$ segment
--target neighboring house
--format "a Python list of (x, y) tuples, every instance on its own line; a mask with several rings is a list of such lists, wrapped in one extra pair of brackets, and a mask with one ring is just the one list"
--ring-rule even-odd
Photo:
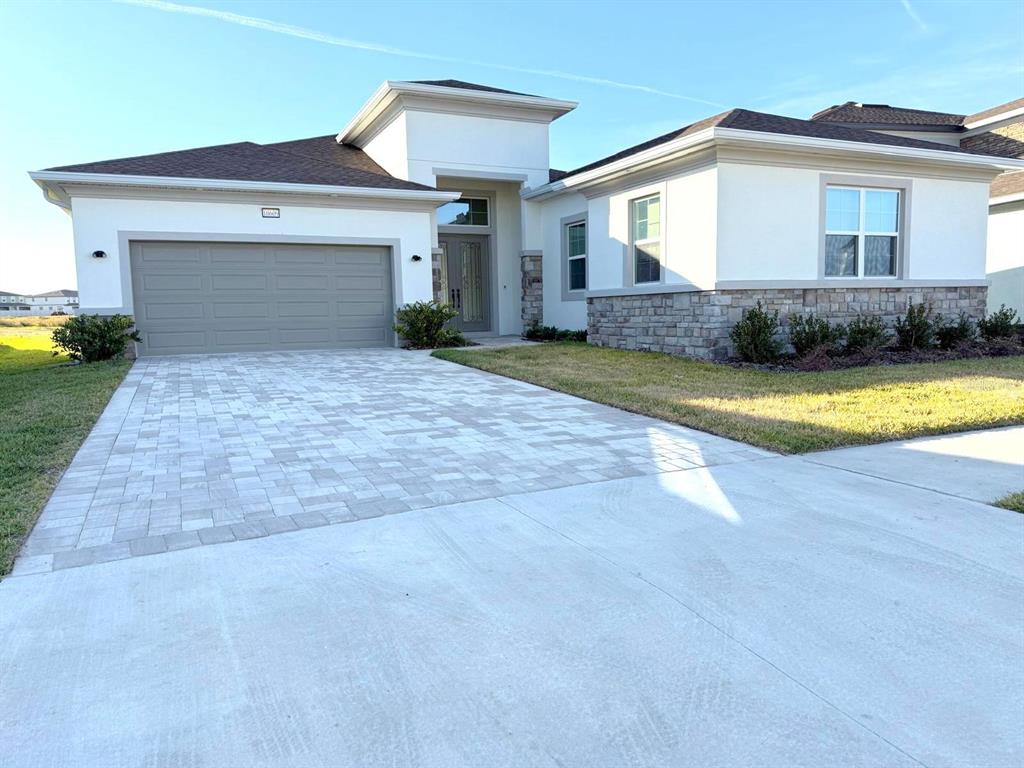
[(29, 316), (34, 315), (50, 315), (54, 313), (75, 314), (78, 307), (78, 292), (67, 289), (40, 294), (16, 294), (9, 292), (0, 292), (0, 312), (9, 315)]
[[(810, 119), (950, 144), (972, 153), (1018, 159), (1024, 158), (1024, 99), (1019, 99), (972, 115), (931, 112), (879, 105), (849, 102), (819, 112)], [(1024, 318), (1024, 171), (1010, 170), (993, 180), (990, 190), (987, 250), (988, 308), (991, 312), (1003, 304), (1013, 308)]]
[(1024, 161), (984, 155), (946, 143), (735, 108), (566, 173), (549, 168), (549, 124), (577, 106), (573, 103), (450, 80), (384, 83), (338, 135), (263, 145), (247, 142), (55, 168), (30, 174), (50, 201), (72, 212), (82, 311), (134, 313), (142, 338), (139, 354), (392, 345), (393, 309), (408, 302), (437, 298), (458, 308), (457, 326), (472, 334), (516, 334), (531, 321), (589, 330), (593, 343), (718, 358), (728, 354), (728, 330), (745, 308), (760, 300), (782, 312), (814, 312), (842, 321), (861, 311), (893, 318), (911, 301), (930, 300), (939, 312), (983, 314), (986, 294), (985, 247), (989, 183), (1005, 169), (1024, 169)]

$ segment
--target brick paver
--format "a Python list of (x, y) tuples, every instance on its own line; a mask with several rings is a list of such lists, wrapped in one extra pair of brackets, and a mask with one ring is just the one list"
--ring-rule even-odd
[(484, 498), (770, 456), (749, 446), (398, 349), (141, 359), (135, 364), (59, 484), (15, 564), (15, 573), (30, 573), (268, 535)]

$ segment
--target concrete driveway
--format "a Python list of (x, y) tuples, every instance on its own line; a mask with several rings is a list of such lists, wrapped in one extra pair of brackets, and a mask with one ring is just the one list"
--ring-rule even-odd
[[(261, 378), (263, 399), (308, 420), (402, 442), (434, 457), (427, 437), (448, 425), (454, 432), (435, 449), (446, 459), (505, 448), (517, 472), (527, 472), (516, 452), (529, 451), (544, 488), (513, 491), (496, 479), (490, 496), (255, 538), (9, 578), (0, 585), (0, 733), (5, 765), (302, 766), (1019, 766), (1024, 759), (1024, 561), (1024, 518), (948, 492), (870, 475), (860, 457), (777, 457), (693, 432), (415, 355), (372, 353), (330, 358), (331, 374), (302, 368), (285, 384), (288, 356), (265, 357), (266, 374), (248, 358), (214, 358), (147, 362), (133, 372), (131, 401), (112, 405), (125, 427), (100, 429), (115, 448), (124, 429), (146, 431), (145, 445), (170, 457), (191, 441), (172, 444), (159, 430), (243, 418), (244, 408), (214, 403), (230, 387), (235, 394), (256, 387), (225, 373), (237, 365)], [(234, 435), (203, 437), (233, 452), (253, 435), (291, 434), (265, 407)], [(381, 401), (359, 402), (318, 376), (364, 380), (367, 393), (385, 386), (396, 407), (390, 423)], [(396, 393), (415, 383), (428, 395), (416, 416)], [(624, 478), (583, 476), (608, 471), (616, 454), (633, 468)], [(986, 475), (982, 458), (965, 468), (964, 484), (976, 488)], [(334, 399), (314, 417), (302, 416), (312, 397)], [(431, 466), (418, 476), (421, 483), (441, 482)], [(1019, 447), (1024, 429), (998, 433)], [(447, 492), (475, 482), (466, 472)]]

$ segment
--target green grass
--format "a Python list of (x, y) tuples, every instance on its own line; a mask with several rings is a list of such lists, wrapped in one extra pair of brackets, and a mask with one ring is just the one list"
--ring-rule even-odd
[(51, 356), (50, 328), (0, 327), (0, 576), (8, 572), (18, 549), (65, 469), (130, 366), (127, 361), (74, 366), (66, 365), (66, 358)]
[(1020, 513), (1024, 513), (1024, 491), (1019, 491), (1008, 495), (994, 502), (992, 505)]
[(1024, 422), (1024, 357), (989, 358), (911, 365), (866, 367), (836, 371), (807, 373), (767, 372), (699, 362), (660, 354), (607, 349), (573, 342), (497, 349), (437, 350), (434, 356), (631, 411), (649, 415), (780, 452), (794, 453), (1020, 423)]

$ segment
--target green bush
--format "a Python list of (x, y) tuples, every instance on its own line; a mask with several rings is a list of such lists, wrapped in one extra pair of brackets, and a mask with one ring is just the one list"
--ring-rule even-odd
[(778, 311), (769, 312), (763, 308), (759, 300), (757, 306), (744, 311), (741, 319), (730, 332), (730, 338), (735, 345), (739, 356), (744, 361), (758, 363), (769, 363), (777, 360), (782, 350), (783, 344), (776, 336), (779, 329)]
[(977, 328), (972, 318), (966, 312), (961, 311), (956, 319), (941, 319), (936, 324), (935, 332), (939, 347), (944, 350), (951, 350), (962, 344), (974, 341), (977, 335)]
[(933, 319), (930, 304), (925, 303), (915, 304), (909, 301), (905, 317), (897, 318), (894, 325), (897, 346), (904, 350), (920, 350), (929, 349), (935, 346), (936, 330), (936, 324)]
[(542, 325), (538, 323), (533, 323), (523, 332), (523, 338), (528, 340), (545, 342), (564, 341), (585, 342), (587, 339), (587, 330), (572, 330), (560, 329), (555, 326)]
[(847, 333), (843, 324), (832, 324), (824, 318), (816, 318), (812, 312), (806, 316), (800, 314), (790, 315), (790, 339), (798, 356), (803, 357), (817, 349), (831, 350), (836, 349)]
[(870, 354), (885, 346), (889, 342), (890, 335), (882, 319), (878, 316), (858, 314), (846, 327), (846, 341), (844, 350), (847, 354), (862, 353)]
[(458, 311), (449, 305), (431, 301), (420, 301), (402, 306), (396, 312), (396, 322), (393, 328), (406, 342), (408, 347), (415, 349), (429, 349), (466, 346), (470, 344), (458, 330), (446, 327), (447, 323), (458, 315)]
[(983, 338), (988, 341), (1011, 338), (1017, 334), (1016, 319), (1017, 314), (1014, 309), (1006, 307), (1004, 303), (996, 312), (979, 321), (978, 328)]
[(88, 363), (116, 358), (122, 355), (131, 341), (142, 341), (135, 329), (133, 317), (118, 314), (107, 317), (97, 315), (81, 315), (69, 318), (64, 324), (53, 331), (52, 338), (54, 345), (68, 354), (72, 360)]

